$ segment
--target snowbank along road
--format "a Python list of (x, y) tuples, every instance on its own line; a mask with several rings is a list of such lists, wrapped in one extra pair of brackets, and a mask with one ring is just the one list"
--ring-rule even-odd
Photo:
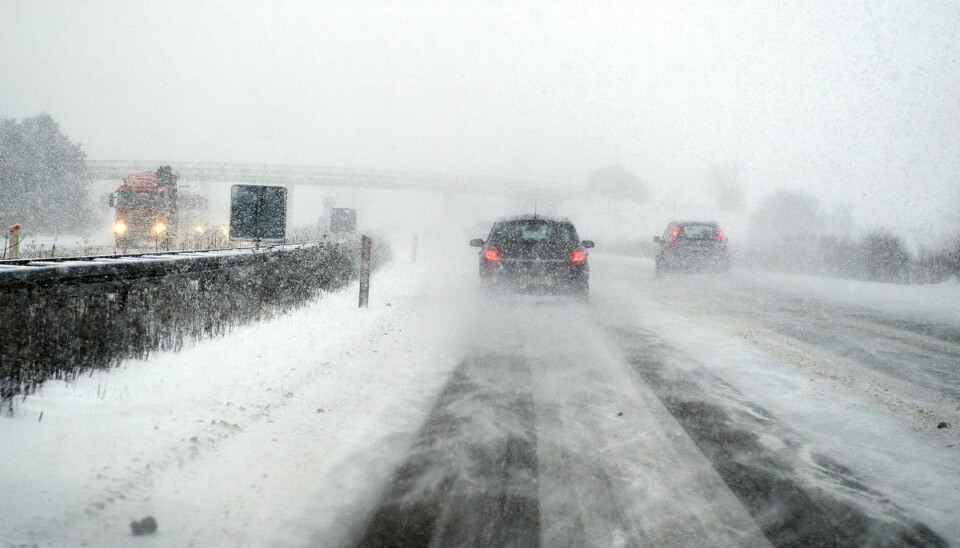
[(594, 254), (590, 304), (539, 296), (486, 297), (477, 290), (474, 256), (468, 249), (445, 260), (391, 265), (375, 277), (369, 310), (357, 310), (354, 292), (330, 294), (309, 308), (196, 345), (66, 384), (53, 382), (18, 404), (15, 416), (0, 419), (0, 490), (5, 497), (0, 523), (4, 543), (52, 545), (132, 545), (128, 522), (152, 514), (159, 524), (154, 541), (180, 546), (821, 546), (945, 546), (960, 542), (960, 435), (960, 318), (944, 299), (960, 298), (957, 286), (939, 286), (914, 299), (856, 299), (851, 293), (876, 291), (874, 285), (832, 290), (833, 281), (735, 272), (727, 276), (678, 276), (656, 280), (650, 261)]

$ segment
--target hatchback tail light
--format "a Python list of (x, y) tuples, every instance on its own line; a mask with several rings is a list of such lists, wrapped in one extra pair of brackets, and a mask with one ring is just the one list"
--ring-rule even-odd
[(672, 230), (668, 242), (671, 247), (676, 247), (676, 242), (680, 236), (681, 230), (680, 226), (675, 226)]
[(716, 231), (716, 236), (718, 241), (722, 243), (726, 243), (726, 238), (724, 233), (723, 230), (722, 230), (718, 228)]
[(488, 262), (497, 262), (501, 260), (501, 256), (500, 251), (495, 248), (487, 248), (483, 253), (484, 259)]
[(587, 258), (587, 254), (585, 250), (581, 249), (576, 250), (572, 251), (569, 257), (570, 262), (574, 265), (581, 265), (585, 263)]

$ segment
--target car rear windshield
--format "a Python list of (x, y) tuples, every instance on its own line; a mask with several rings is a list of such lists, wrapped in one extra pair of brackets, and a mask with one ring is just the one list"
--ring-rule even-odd
[(491, 244), (500, 246), (513, 244), (522, 245), (534, 245), (540, 243), (560, 245), (578, 242), (578, 237), (575, 229), (572, 224), (560, 222), (543, 220), (520, 220), (497, 223), (491, 232), (489, 239)]
[(701, 240), (708, 239), (717, 239), (717, 226), (706, 224), (686, 224), (682, 226), (682, 236), (688, 239), (697, 239)]

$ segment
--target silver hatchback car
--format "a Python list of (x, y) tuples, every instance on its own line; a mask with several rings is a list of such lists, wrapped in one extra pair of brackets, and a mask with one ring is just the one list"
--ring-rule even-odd
[(656, 255), (656, 271), (657, 275), (673, 271), (728, 271), (730, 267), (726, 236), (716, 222), (674, 221), (668, 225), (662, 236), (657, 236), (653, 240), (660, 245)]

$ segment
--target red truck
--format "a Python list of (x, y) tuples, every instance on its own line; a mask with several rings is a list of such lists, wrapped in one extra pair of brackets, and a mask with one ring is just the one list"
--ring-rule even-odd
[(169, 166), (161, 166), (157, 171), (132, 174), (123, 179), (123, 183), (110, 197), (110, 205), (115, 208), (114, 233), (117, 247), (124, 248), (149, 245), (159, 247), (170, 248), (174, 242), (183, 237), (179, 232), (180, 224), (180, 209), (203, 209), (206, 201), (199, 195), (187, 193), (178, 193), (178, 174)]

